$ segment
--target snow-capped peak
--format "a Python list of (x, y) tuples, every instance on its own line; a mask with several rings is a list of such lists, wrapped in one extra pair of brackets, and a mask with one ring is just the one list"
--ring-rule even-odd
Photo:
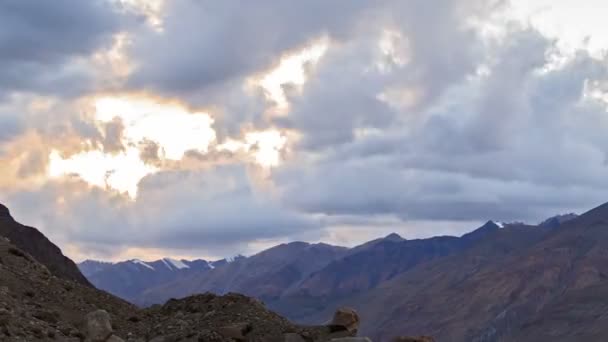
[(502, 222), (498, 222), (494, 221), (492, 222), (500, 228), (504, 228), (505, 224)]
[(231, 263), (237, 260), (238, 259), (244, 257), (240, 254), (235, 256), (229, 257), (225, 259), (227, 263)]
[(151, 266), (145, 262), (139, 259), (133, 259), (129, 262), (143, 266), (152, 270), (155, 270), (154, 267)]
[(163, 261), (168, 267), (170, 265), (174, 267), (172, 268), (179, 269), (186, 269), (191, 267), (187, 265), (182, 261), (178, 260), (169, 258), (164, 258)]

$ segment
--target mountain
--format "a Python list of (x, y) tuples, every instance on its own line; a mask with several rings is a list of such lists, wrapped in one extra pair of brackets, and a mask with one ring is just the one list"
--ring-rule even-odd
[(320, 244), (314, 245), (299, 242), (280, 245), (248, 258), (241, 258), (203, 273), (185, 277), (146, 291), (140, 297), (153, 302), (161, 302), (163, 298), (176, 297), (207, 291), (222, 293), (230, 291), (241, 292), (264, 300), (273, 310), (300, 323), (311, 324), (325, 321), (336, 307), (347, 306), (360, 312), (362, 322), (360, 332), (379, 341), (388, 341), (390, 337), (409, 333), (434, 336), (440, 341), (605, 341), (608, 335), (608, 227), (608, 203), (580, 215), (568, 214), (550, 218), (535, 226), (518, 223), (502, 223), (490, 221), (462, 237), (439, 236), (427, 239), (406, 240), (395, 234), (349, 249)]
[[(192, 341), (225, 342), (231, 341), (270, 342), (297, 341), (326, 342), (341, 337), (355, 336), (359, 323), (359, 316), (353, 310), (338, 310), (328, 326), (298, 326), (265, 308), (260, 301), (237, 294), (218, 296), (211, 294), (198, 295), (179, 300), (172, 300), (163, 305), (147, 309), (140, 309), (118, 298), (68, 277), (55, 276), (46, 265), (53, 265), (54, 259), (38, 259), (0, 235), (0, 341), (26, 342), (33, 341), (64, 341), (68, 342), (87, 341), (122, 342), (124, 337), (127, 341)], [(12, 232), (16, 241), (25, 240), (19, 234), (32, 234), (27, 230)], [(186, 268), (180, 262), (165, 260), (173, 268)], [(39, 253), (43, 257), (51, 254)]]
[(273, 247), (250, 257), (241, 257), (203, 273), (192, 274), (169, 283), (146, 290), (134, 301), (141, 305), (147, 305), (161, 303), (170, 298), (180, 298), (191, 294), (208, 292), (219, 293), (237, 292), (265, 300), (272, 300), (280, 297), (286, 291), (313, 272), (323, 268), (332, 261), (338, 259), (347, 252), (346, 248), (333, 246), (325, 244), (310, 244), (302, 242), (294, 242)]
[(178, 260), (170, 258), (165, 258), (160, 260), (150, 262), (146, 262), (136, 259), (115, 263), (111, 263), (88, 260), (81, 263), (78, 266), (82, 272), (94, 286), (109, 292), (114, 295), (132, 302), (136, 302), (136, 298), (143, 292), (150, 288), (171, 282), (193, 274), (201, 274), (215, 267), (215, 263), (210, 262), (203, 260)]
[(405, 271), (421, 263), (453, 254), (468, 247), (491, 232), (500, 229), (500, 226), (490, 220), (483, 226), (471, 233), (467, 234), (460, 238), (448, 236), (436, 237), (427, 239), (405, 240), (393, 234), (383, 239), (373, 241), (352, 249), (345, 257), (332, 262), (322, 269), (312, 274), (300, 283), (297, 289), (290, 290), (290, 295), (303, 295), (315, 297), (332, 296), (344, 296), (374, 288), (381, 282), (388, 280)]
[(65, 256), (59, 248), (45, 237), (41, 232), (34, 228), (23, 225), (14, 220), (6, 206), (0, 204), (0, 235), (9, 239), (15, 246), (31, 255), (47, 267), (55, 276), (69, 280), (73, 280), (81, 284), (89, 286), (91, 285), (87, 278), (83, 276), (74, 262)]
[(552, 228), (556, 228), (569, 221), (574, 219), (578, 217), (578, 215), (573, 213), (569, 213), (569, 214), (558, 215), (547, 219), (541, 223), (540, 222), (540, 226), (542, 226)]
[(88, 278), (94, 274), (103, 270), (110, 266), (114, 265), (113, 263), (93, 260), (85, 260), (85, 261), (78, 263), (77, 266), (82, 274), (86, 277)]
[[(458, 253), (420, 264), (370, 290), (347, 297), (329, 301), (329, 305), (350, 305), (362, 312), (362, 333), (380, 340), (405, 332), (430, 334), (440, 341), (604, 341), (608, 335), (608, 232), (608, 203), (556, 227), (511, 225), (494, 231), (470, 247)], [(307, 317), (309, 321), (321, 319), (323, 310)]]

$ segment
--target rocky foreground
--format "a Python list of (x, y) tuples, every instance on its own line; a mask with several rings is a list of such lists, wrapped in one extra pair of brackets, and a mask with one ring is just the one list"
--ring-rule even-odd
[[(96, 342), (142, 341), (158, 342), (191, 341), (226, 342), (230, 341), (273, 342), (310, 342), (325, 341), (362, 342), (371, 340), (364, 337), (355, 337), (359, 328), (359, 315), (353, 310), (344, 308), (337, 311), (329, 324), (321, 326), (299, 326), (266, 309), (260, 301), (238, 294), (229, 294), (222, 296), (207, 294), (198, 295), (179, 300), (171, 300), (162, 306), (158, 305), (147, 309), (140, 309), (120, 299), (74, 280), (57, 276), (26, 252), (12, 244), (8, 239), (0, 237), (0, 341), (58, 341), (75, 342), (79, 341)], [(429, 338), (402, 338), (394, 341), (424, 342), (433, 341)]]

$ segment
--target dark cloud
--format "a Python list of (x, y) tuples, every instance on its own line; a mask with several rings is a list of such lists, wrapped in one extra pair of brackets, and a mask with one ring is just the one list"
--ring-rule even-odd
[(185, 94), (210, 88), (218, 84), (245, 77), (276, 64), (281, 55), (293, 49), (298, 48), (325, 34), (340, 38), (349, 34), (354, 26), (362, 25), (360, 14), (375, 6), (366, 1), (338, 1), (330, 3), (318, 0), (294, 3), (266, 0), (254, 2), (226, 1), (200, 1), (178, 0), (167, 3), (163, 18), (163, 33), (150, 31), (138, 38), (133, 47), (133, 54), (140, 63), (139, 69), (132, 78), (135, 85), (147, 86), (173, 94)]
[(11, 112), (5, 114), (0, 111), (0, 144), (7, 141), (18, 135), (22, 132), (24, 126), (22, 122), (19, 117)]
[(118, 31), (121, 26), (121, 16), (109, 1), (99, 0), (86, 1), (72, 0), (42, 1), (28, 0), (8, 0), (0, 2), (0, 62), (3, 66), (0, 72), (0, 98), (12, 92), (37, 92), (55, 94), (74, 94), (90, 88), (94, 73), (76, 59), (80, 57), (85, 58), (101, 47), (108, 47), (112, 41), (112, 35)]
[(140, 155), (140, 159), (147, 164), (156, 165), (160, 164), (160, 146), (155, 142), (147, 139), (139, 143)]

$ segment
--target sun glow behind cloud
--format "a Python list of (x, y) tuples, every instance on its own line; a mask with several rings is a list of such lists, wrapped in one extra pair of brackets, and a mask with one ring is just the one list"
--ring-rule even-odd
[(513, 15), (522, 22), (527, 22), (547, 36), (558, 39), (560, 48), (567, 50), (574, 50), (582, 48), (590, 50), (592, 53), (603, 54), (608, 43), (608, 23), (605, 19), (605, 15), (608, 10), (608, 3), (604, 0), (589, 0), (576, 2), (568, 0), (512, 0)]
[(186, 108), (174, 103), (166, 103), (149, 98), (117, 97), (103, 97), (95, 101), (96, 119), (102, 122), (111, 122), (115, 117), (121, 118), (125, 126), (124, 137), (127, 143), (136, 144), (146, 139), (158, 143), (164, 153), (165, 158), (173, 160), (180, 160), (184, 155), (186, 151), (193, 150), (201, 152), (207, 152), (210, 144), (217, 138), (212, 126), (213, 120), (208, 114), (201, 112), (191, 112)]
[(275, 102), (278, 111), (285, 111), (288, 107), (288, 101), (283, 89), (283, 85), (290, 84), (300, 86), (306, 82), (306, 72), (307, 66), (312, 65), (318, 62), (328, 49), (329, 43), (327, 39), (320, 39), (309, 46), (294, 53), (282, 57), (278, 66), (254, 81), (264, 89), (269, 99)]
[(130, 148), (118, 154), (106, 154), (101, 151), (90, 151), (77, 154), (65, 159), (56, 150), (51, 153), (49, 159), (49, 175), (52, 177), (59, 177), (65, 175), (76, 175), (88, 183), (95, 186), (106, 189), (112, 189), (127, 193), (132, 198), (137, 197), (138, 184), (141, 179), (147, 175), (158, 171), (156, 167), (145, 164), (139, 157), (139, 151), (135, 148)]
[[(100, 126), (120, 118), (124, 127), (121, 143), (125, 150), (115, 153), (107, 153), (101, 149), (89, 150), (64, 158), (58, 150), (50, 153), (49, 176), (54, 178), (66, 175), (78, 176), (91, 185), (126, 193), (132, 198), (136, 199), (139, 181), (146, 176), (160, 171), (161, 167), (146, 164), (142, 159), (139, 147), (143, 141), (152, 141), (159, 146), (158, 157), (161, 161), (180, 161), (188, 151), (196, 151), (204, 154), (208, 152), (212, 145), (217, 143), (216, 133), (212, 127), (213, 119), (206, 113), (191, 110), (181, 104), (144, 96), (125, 96), (107, 96), (91, 99), (95, 122)], [(252, 156), (246, 159), (266, 169), (278, 166), (281, 160), (281, 154), (287, 143), (287, 138), (279, 130), (272, 130), (246, 132), (240, 140), (232, 139), (213, 147), (219, 150), (239, 151)]]

